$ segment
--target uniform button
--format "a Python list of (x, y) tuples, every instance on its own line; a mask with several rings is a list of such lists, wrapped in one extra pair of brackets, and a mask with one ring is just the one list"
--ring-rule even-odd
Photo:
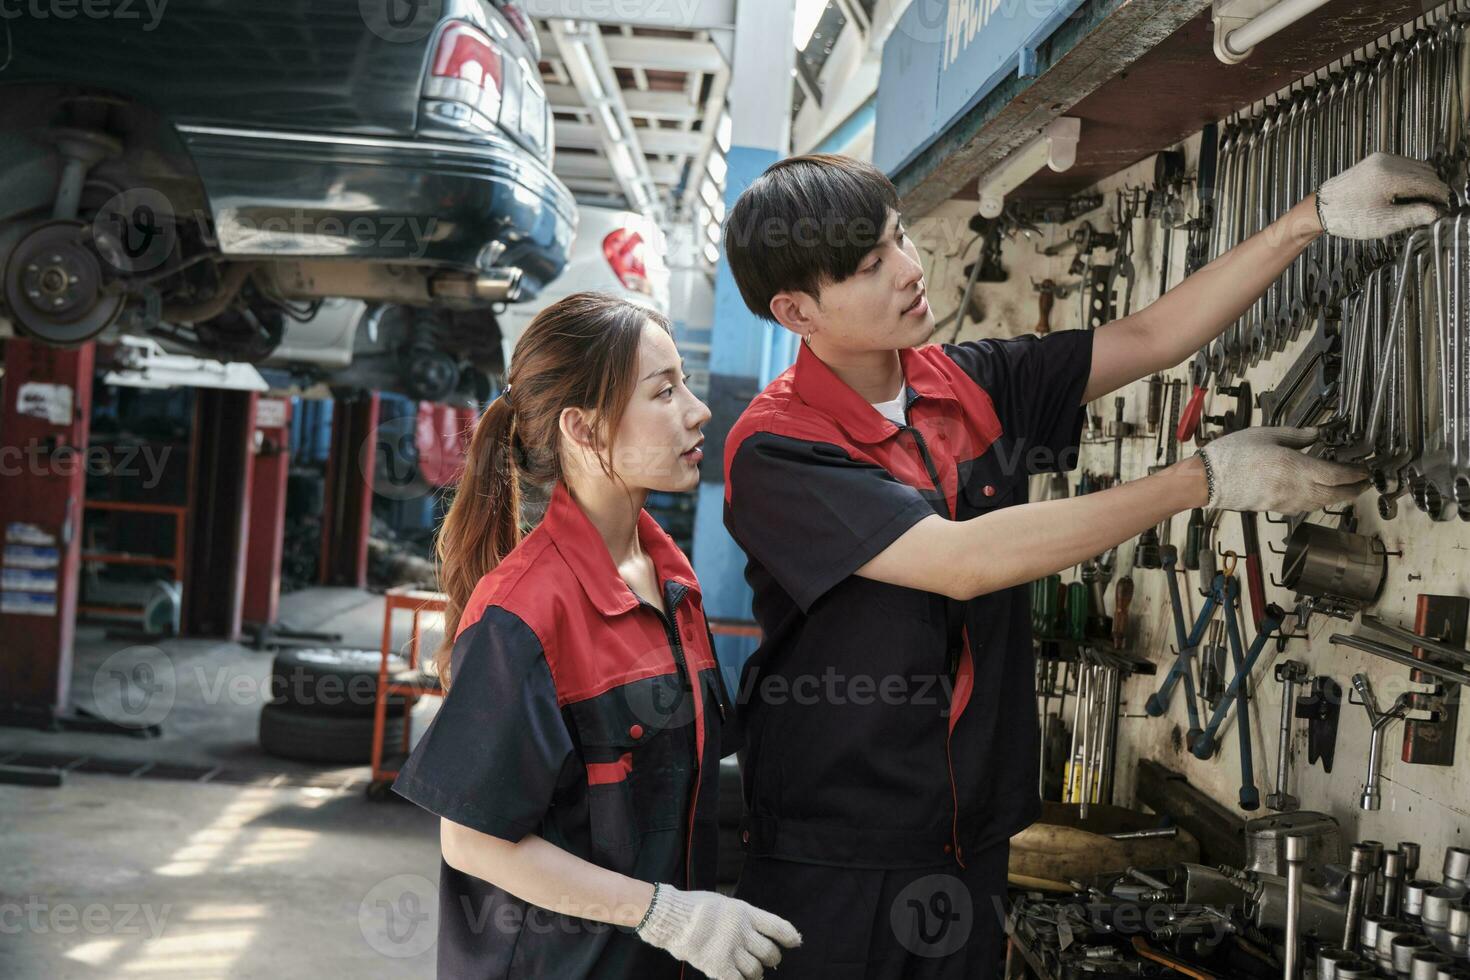
[(948, 844), (943, 845), (943, 850), (945, 854), (950, 854), (953, 850), (952, 844)]
[(741, 836), (742, 842), (748, 844), (750, 839), (749, 830), (743, 830)]
[(996, 488), (992, 485), (986, 484), (983, 489), (984, 496), (994, 496), (996, 492)]
[(643, 736), (644, 732), (643, 726), (639, 724), (634, 724), (629, 729), (629, 736), (634, 739), (639, 739)]

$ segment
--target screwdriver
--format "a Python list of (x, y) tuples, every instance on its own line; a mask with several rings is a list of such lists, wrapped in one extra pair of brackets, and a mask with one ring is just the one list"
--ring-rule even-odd
[(1119, 578), (1115, 585), (1114, 606), (1112, 629), (1112, 638), (1115, 649), (1122, 649), (1125, 641), (1128, 627), (1129, 611), (1134, 591), (1134, 583), (1130, 576), (1124, 576)]
[(1122, 481), (1121, 473), (1124, 424), (1123, 420), (1125, 400), (1122, 396), (1114, 398), (1115, 408), (1114, 460), (1113, 481), (1113, 486), (1120, 485)]
[(1187, 529), (1186, 545), (1183, 557), (1183, 566), (1189, 570), (1198, 570), (1200, 562), (1200, 554), (1205, 532), (1205, 525), (1204, 512), (1202, 508), (1196, 508), (1191, 511)]

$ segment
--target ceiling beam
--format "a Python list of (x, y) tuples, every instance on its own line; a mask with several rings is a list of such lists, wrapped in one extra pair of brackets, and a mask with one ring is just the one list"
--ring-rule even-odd
[(565, 182), (574, 194), (599, 194), (622, 197), (621, 187), (612, 178), (603, 179), (584, 177), (582, 178), (566, 178)]
[[(679, 121), (697, 118), (700, 114), (699, 107), (691, 103), (686, 94), (680, 92), (624, 90), (623, 97), (626, 108), (630, 115), (646, 118)], [(547, 84), (545, 88), (547, 98), (554, 111), (577, 112), (588, 112), (588, 107), (583, 103), (574, 86), (569, 85)]]
[[(699, 152), (704, 143), (703, 134), (698, 132), (668, 129), (636, 128), (636, 134), (644, 152), (650, 154), (692, 155)], [(558, 146), (586, 149), (602, 149), (602, 128), (594, 123), (580, 123), (557, 121), (555, 128), (555, 136)]]
[[(584, 178), (612, 179), (614, 175), (609, 161), (602, 155), (557, 152), (554, 169), (556, 174), (565, 181)], [(679, 169), (677, 165), (656, 161), (648, 161), (648, 170), (654, 183), (663, 186), (673, 186), (679, 178)]]
[(605, 39), (595, 24), (553, 19), (549, 25), (559, 53), (583, 103), (593, 110), (591, 114), (599, 142), (626, 197), (635, 209), (642, 211), (660, 225), (665, 221), (665, 205), (652, 177), (639, 134), (633, 126), (605, 42), (638, 40), (613, 35)]
[(610, 63), (616, 66), (675, 71), (717, 71), (726, 65), (716, 45), (709, 41), (648, 37), (629, 37), (611, 35), (602, 38)]
[(735, 0), (678, 0), (674, 2), (660, 3), (643, 0), (522, 0), (522, 6), (529, 15), (536, 18), (560, 18), (613, 24), (688, 30), (711, 28), (733, 29), (735, 21)]
[(710, 154), (715, 151), (719, 120), (724, 111), (730, 80), (729, 69), (721, 69), (714, 77), (707, 100), (702, 108), (703, 118), (700, 134), (704, 143), (698, 152), (693, 155), (689, 184), (684, 188), (683, 197), (678, 206), (679, 210), (687, 215), (695, 214), (695, 203), (699, 198), (699, 187), (704, 178)]

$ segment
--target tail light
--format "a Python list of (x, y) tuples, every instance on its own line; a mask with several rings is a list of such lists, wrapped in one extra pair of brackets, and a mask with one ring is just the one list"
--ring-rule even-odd
[(430, 76), (426, 84), (426, 94), (431, 97), (468, 106), (494, 123), (498, 122), (502, 99), (504, 74), (502, 53), (489, 36), (471, 24), (460, 21), (450, 21), (442, 31), (431, 64)]
[(623, 227), (610, 233), (603, 239), (603, 252), (614, 273), (625, 288), (652, 295), (652, 288), (648, 281), (643, 253), (644, 245), (642, 237), (635, 231)]
[(499, 10), (504, 17), (532, 49), (534, 60), (540, 61), (541, 50), (538, 36), (531, 20), (518, 2), (511, 2), (505, 1), (497, 4)]

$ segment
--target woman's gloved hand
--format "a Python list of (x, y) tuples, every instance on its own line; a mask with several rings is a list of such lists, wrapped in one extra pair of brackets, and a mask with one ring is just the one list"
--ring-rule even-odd
[(1448, 208), (1450, 191), (1431, 166), (1418, 160), (1377, 151), (1324, 183), (1317, 192), (1316, 208), (1320, 222), (1326, 233), (1345, 238), (1367, 240), (1383, 238), (1407, 229), (1432, 223)]
[(652, 905), (636, 932), (640, 938), (698, 969), (712, 980), (759, 980), (767, 967), (775, 968), (782, 958), (781, 947), (791, 948), (801, 944), (801, 935), (788, 921), (743, 901), (709, 891), (682, 891), (665, 883), (657, 883)]
[(1209, 489), (1209, 507), (1225, 510), (1296, 514), (1314, 511), (1353, 499), (1369, 486), (1363, 468), (1321, 460), (1300, 451), (1318, 440), (1317, 428), (1259, 427), (1248, 428), (1213, 439), (1198, 452), (1204, 462)]

